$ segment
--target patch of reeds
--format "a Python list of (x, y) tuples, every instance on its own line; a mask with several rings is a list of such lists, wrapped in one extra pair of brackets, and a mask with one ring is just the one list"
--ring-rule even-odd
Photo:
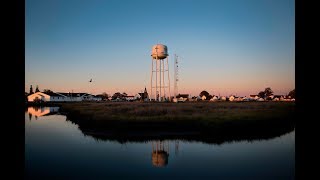
[(207, 142), (220, 143), (226, 141), (241, 139), (261, 139), (277, 136), (293, 130), (295, 125), (294, 117), (295, 113), (295, 104), (292, 102), (219, 102), (210, 103), (206, 102), (174, 103), (162, 103), (120, 102), (110, 102), (98, 103), (81, 102), (77, 103), (67, 103), (61, 104), (60, 111), (67, 115), (67, 119), (78, 125), (81, 130), (84, 133), (100, 139), (106, 138), (113, 139), (120, 141), (133, 140), (149, 140), (163, 138), (172, 139), (179, 138), (191, 140), (199, 140)]

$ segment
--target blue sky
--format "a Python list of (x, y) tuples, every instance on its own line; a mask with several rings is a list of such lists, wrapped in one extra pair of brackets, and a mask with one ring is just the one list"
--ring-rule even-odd
[[(111, 95), (118, 91), (134, 95), (146, 87), (150, 91), (151, 46), (159, 43), (167, 45), (169, 54), (170, 77), (173, 77), (173, 66), (174, 54), (179, 55), (179, 92), (197, 95), (203, 90), (207, 90), (210, 94), (223, 95), (235, 94), (243, 96), (251, 94), (256, 94), (267, 87), (271, 87), (275, 94), (285, 94), (295, 88), (295, 5), (293, 0), (166, 0), (160, 1), (148, 0), (26, 0), (25, 29), (25, 89), (28, 93), (31, 84), (34, 88), (37, 84), (41, 90), (46, 89), (61, 92), (87, 92), (95, 94), (106, 92)], [(171, 89), (174, 86), (171, 79)], [(93, 83), (87, 82), (92, 78)]]

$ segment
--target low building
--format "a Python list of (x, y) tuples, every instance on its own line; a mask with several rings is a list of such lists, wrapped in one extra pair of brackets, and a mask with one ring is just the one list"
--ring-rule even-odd
[(128, 101), (134, 101), (135, 100), (135, 96), (124, 96), (125, 100)]
[(59, 94), (64, 94), (68, 96), (70, 100), (68, 101), (101, 101), (102, 99), (102, 97), (93, 95), (88, 93), (61, 93)]
[(28, 102), (60, 102), (65, 101), (69, 98), (68, 97), (58, 93), (50, 92), (38, 92), (34, 93), (28, 96)]
[(224, 96), (221, 96), (220, 99), (222, 101), (226, 101), (228, 99)]
[(218, 99), (219, 101), (218, 96), (214, 96), (209, 100), (212, 101), (218, 101)]
[(49, 91), (51, 92), (37, 92), (28, 96), (28, 102), (68, 102), (87, 101), (101, 101), (102, 99), (101, 97), (92, 95), (87, 93), (68, 93), (56, 92)]
[(179, 102), (183, 102), (188, 101), (189, 95), (190, 94), (178, 94), (176, 97), (178, 101)]
[[(148, 93), (146, 89), (146, 86), (144, 92), (138, 93), (139, 97), (140, 95), (140, 100), (143, 101), (149, 101), (149, 97)], [(137, 94), (136, 97), (138, 97)]]
[(254, 101), (255, 100), (259, 99), (259, 96), (257, 95), (250, 95), (250, 99), (251, 97)]
[(230, 97), (229, 95), (229, 101), (234, 101), (235, 97), (236, 96), (231, 95)]

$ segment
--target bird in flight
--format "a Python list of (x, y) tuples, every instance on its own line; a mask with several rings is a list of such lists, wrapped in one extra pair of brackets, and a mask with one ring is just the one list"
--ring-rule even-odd
[(92, 82), (92, 80), (91, 78), (89, 82)]

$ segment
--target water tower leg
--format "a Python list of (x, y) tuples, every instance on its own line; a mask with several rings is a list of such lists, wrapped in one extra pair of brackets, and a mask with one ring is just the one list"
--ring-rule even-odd
[(158, 76), (157, 78), (158, 70), (158, 61), (156, 58), (156, 91), (155, 100), (158, 101), (157, 97), (158, 95)]
[(164, 78), (165, 71), (164, 60), (162, 60), (162, 71), (163, 69), (162, 74), (163, 89), (163, 95), (165, 99), (166, 96), (166, 88)]
[(160, 90), (159, 101), (161, 101), (162, 94), (162, 90), (161, 92), (162, 89), (162, 85), (161, 82), (162, 78), (161, 73), (162, 69), (161, 62), (162, 61), (160, 58), (159, 67), (160, 65), (159, 76)]

